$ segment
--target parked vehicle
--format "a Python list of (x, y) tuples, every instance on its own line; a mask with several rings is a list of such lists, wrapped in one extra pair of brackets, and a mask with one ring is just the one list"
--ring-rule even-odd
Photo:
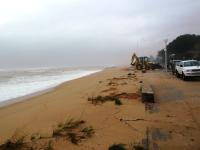
[(182, 61), (180, 60), (171, 60), (170, 63), (170, 68), (172, 71), (173, 76), (176, 72), (176, 65), (180, 62)]
[(199, 61), (195, 60), (185, 60), (187, 61), (182, 61), (177, 64), (176, 67), (176, 76), (178, 77), (182, 77), (183, 79), (184, 80), (185, 80), (190, 77), (200, 77), (200, 65)]

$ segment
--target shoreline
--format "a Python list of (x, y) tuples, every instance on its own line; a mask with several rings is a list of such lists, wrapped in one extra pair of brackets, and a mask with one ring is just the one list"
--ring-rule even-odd
[[(97, 150), (108, 149), (111, 145), (120, 143), (125, 144), (129, 150), (134, 148), (130, 146), (135, 143), (145, 145), (144, 141), (149, 137), (149, 148), (155, 145), (160, 149), (166, 150), (171, 149), (175, 149), (179, 150), (186, 149), (190, 149), (199, 150), (199, 124), (198, 111), (199, 101), (195, 101), (189, 97), (183, 101), (178, 101), (179, 97), (172, 96), (177, 93), (172, 93), (171, 89), (167, 89), (163, 84), (169, 83), (168, 88), (172, 86), (174, 82), (186, 86), (184, 82), (168, 77), (169, 76), (161, 71), (149, 71), (144, 74), (140, 71), (136, 71), (129, 67), (120, 67), (116, 68), (110, 68), (100, 72), (91, 75), (65, 82), (50, 91), (7, 106), (0, 109), (0, 150), (2, 144), (9, 140), (16, 140), (25, 137), (25, 146), (31, 146), (32, 149), (45, 149), (49, 142), (54, 150), (60, 150), (64, 149), (73, 150)], [(139, 91), (142, 83), (140, 81), (150, 80), (156, 91), (156, 103), (150, 104), (142, 103)], [(67, 129), (66, 133), (56, 134), (64, 129), (66, 124), (74, 124), (74, 122), (82, 124), (76, 124), (74, 128)], [(116, 101), (104, 99), (113, 96), (121, 101), (121, 105), (116, 104)], [(74, 144), (69, 138), (72, 132), (78, 143)], [(95, 131), (87, 138), (83, 132), (87, 129), (87, 133), (91, 133), (88, 129)], [(166, 95), (166, 91), (175, 100), (173, 101), (167, 100)], [(193, 84), (194, 94), (198, 91), (198, 85), (191, 83), (187, 84)], [(186, 108), (187, 103), (190, 107)], [(85, 138), (79, 139), (80, 136)], [(91, 97), (94, 101), (91, 102)], [(162, 78), (165, 80), (160, 80)]]
[(79, 77), (75, 79), (71, 79), (63, 82), (55, 86), (46, 88), (46, 89), (38, 91), (22, 96), (16, 97), (18, 98), (13, 98), (0, 102), (0, 110), (10, 106), (13, 105), (24, 102), (25, 101), (30, 100), (32, 98), (39, 96), (41, 96), (48, 93), (53, 91), (63, 84), (64, 84), (71, 81), (83, 78), (88, 76), (93, 75), (100, 72), (104, 71), (107, 68), (102, 69), (97, 71), (95, 71), (95, 72), (88, 75), (84, 75), (81, 77)]
[[(91, 111), (92, 118), (86, 114), (89, 113), (85, 110), (92, 110), (91, 108), (87, 109), (93, 105), (88, 105), (88, 97), (96, 95), (106, 88), (108, 87), (102, 82), (106, 82), (115, 76), (119, 76), (123, 74), (122, 67), (118, 68), (114, 68), (107, 68), (98, 72), (79, 78), (65, 82), (56, 87), (52, 89), (41, 92), (31, 95), (31, 97), (24, 97), (24, 99), (18, 99), (7, 105), (0, 108), (0, 115), (1, 119), (0, 124), (0, 145), (10, 138), (16, 134), (20, 133), (20, 134), (24, 133), (27, 135), (31, 136), (31, 135), (39, 132), (41, 135), (45, 137), (52, 133), (53, 128), (59, 123), (67, 119), (72, 118), (77, 119), (81, 118), (87, 121), (91, 125), (95, 126), (96, 122), (90, 121), (93, 117), (92, 113)], [(97, 129), (99, 125), (101, 124), (97, 123)], [(68, 148), (73, 150), (74, 148)], [(113, 104), (110, 105), (113, 107)], [(106, 113), (107, 111), (103, 112)]]
[[(39, 91), (29, 94), (15, 98), (10, 99), (2, 102), (0, 102), (0, 110), (10, 106), (13, 105), (20, 103), (21, 103), (35, 97), (40, 96), (44, 94), (48, 93), (56, 89), (56, 88), (62, 84), (62, 83), (58, 85), (57, 86), (48, 88), (44, 90)], [(74, 80), (76, 80), (75, 78)], [(66, 82), (68, 82), (67, 80)]]

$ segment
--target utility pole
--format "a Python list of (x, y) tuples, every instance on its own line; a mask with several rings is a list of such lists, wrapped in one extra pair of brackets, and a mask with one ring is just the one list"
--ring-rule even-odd
[(168, 39), (164, 39), (165, 47), (165, 70), (167, 73), (167, 47)]

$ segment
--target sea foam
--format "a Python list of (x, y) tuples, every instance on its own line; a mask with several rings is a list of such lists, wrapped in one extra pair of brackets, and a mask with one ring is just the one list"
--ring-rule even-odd
[(10, 71), (8, 72), (4, 71), (0, 71), (0, 102), (4, 102), (12, 99), (24, 96), (50, 88), (54, 87), (66, 81), (72, 80), (75, 79), (95, 73), (101, 71), (100, 69), (92, 70), (70, 70), (56, 69), (58, 70), (52, 69), (44, 69), (38, 70), (32, 70), (14, 71)]

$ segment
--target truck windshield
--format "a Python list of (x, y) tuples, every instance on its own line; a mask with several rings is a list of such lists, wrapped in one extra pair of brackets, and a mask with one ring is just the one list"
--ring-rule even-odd
[(174, 61), (175, 66), (176, 65), (179, 64), (180, 61)]
[(184, 62), (184, 67), (193, 66), (199, 66), (199, 62), (197, 61), (187, 61), (189, 62)]

